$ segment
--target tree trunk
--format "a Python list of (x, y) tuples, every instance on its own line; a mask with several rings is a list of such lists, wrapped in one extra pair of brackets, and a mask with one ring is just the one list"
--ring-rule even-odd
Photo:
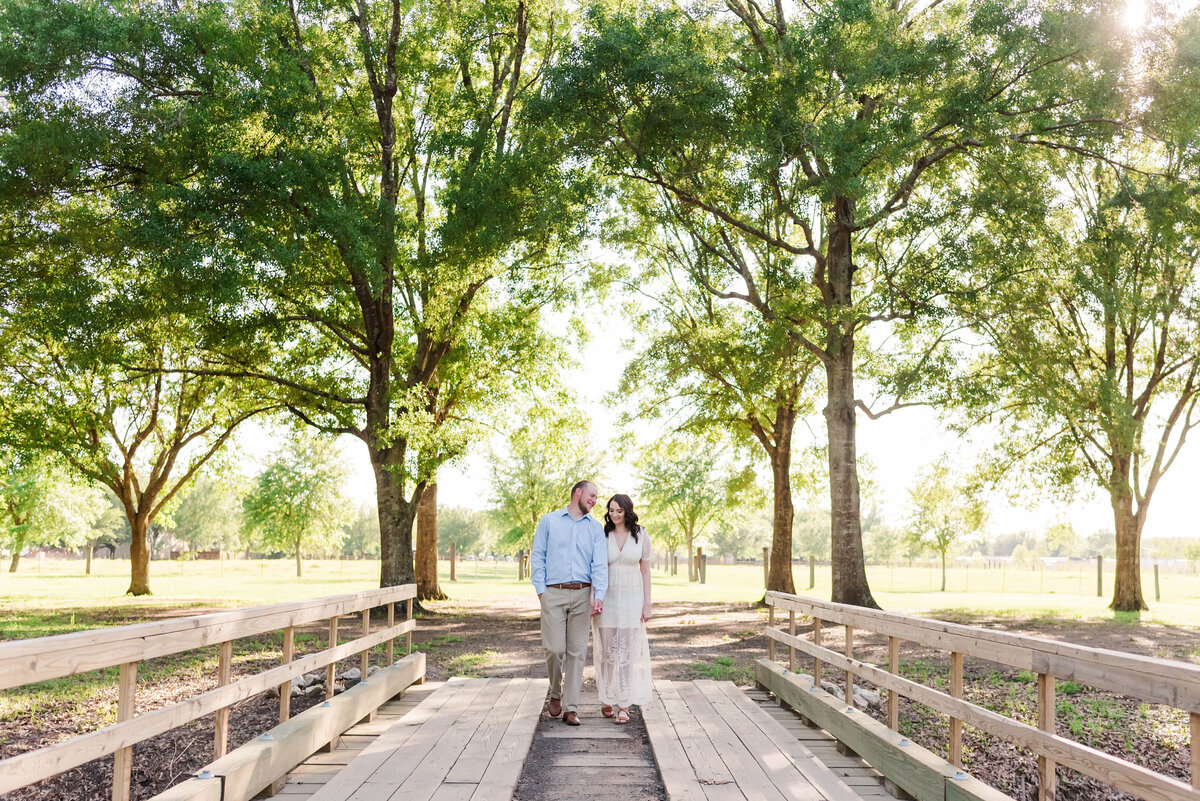
[(792, 568), (792, 547), (794, 508), (790, 478), (791, 436), (792, 431), (791, 422), (787, 421), (784, 426), (777, 426), (776, 446), (770, 454), (773, 476), (774, 508), (773, 512), (772, 543), (768, 576), (767, 589), (783, 593), (794, 594), (795, 590)]
[(372, 448), (370, 455), (375, 474), (377, 490), (377, 504), (380, 526), (381, 566), (380, 587), (387, 587), (415, 583), (412, 543), (413, 526), (423, 486), (418, 484), (411, 502), (405, 498), (400, 480), (392, 466), (386, 463), (384, 453)]
[(131, 529), (130, 555), (131, 561), (131, 582), (126, 594), (135, 596), (150, 595), (151, 591), (149, 585), (149, 552), (147, 534), (151, 522), (145, 515), (137, 514), (130, 517), (129, 521)]
[(855, 386), (854, 381), (854, 327), (847, 319), (853, 305), (850, 231), (844, 225), (853, 219), (853, 202), (842, 197), (835, 203), (835, 219), (831, 224), (826, 262), (830, 306), (826, 326), (826, 347), (827, 405), (823, 413), (827, 421), (831, 519), (832, 601), (870, 608), (879, 608), (870, 591), (865, 572), (861, 525), (860, 488), (857, 475)]
[(1137, 612), (1149, 609), (1142, 592), (1140, 565), (1140, 541), (1143, 518), (1133, 512), (1133, 499), (1128, 490), (1110, 489), (1116, 537), (1116, 563), (1113, 599), (1109, 607), (1115, 611)]
[(440, 589), (437, 572), (438, 542), (437, 517), (437, 482), (431, 482), (425, 487), (418, 510), (417, 519), (415, 570), (418, 600), (445, 600), (449, 597)]
[(697, 569), (693, 543), (693, 534), (690, 530), (686, 532), (687, 552), (688, 576), (689, 583), (698, 581)]
[(16, 573), (18, 568), (21, 552), (23, 548), (25, 539), (24, 535), (20, 535), (14, 543), (10, 562), (9, 573)]
[(296, 571), (296, 577), (301, 578), (302, 574), (301, 537), (296, 539), (294, 552)]
[(85, 563), (85, 575), (90, 575), (91, 573), (93, 553), (95, 546), (95, 541), (89, 541), (86, 546)]
[(946, 592), (946, 553), (944, 550), (941, 554), (941, 592)]

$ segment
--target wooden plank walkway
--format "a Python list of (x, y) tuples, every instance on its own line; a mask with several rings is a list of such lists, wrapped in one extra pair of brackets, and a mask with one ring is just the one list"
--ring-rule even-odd
[(731, 682), (705, 681), (689, 682), (662, 680), (656, 682), (656, 699), (642, 711), (655, 755), (670, 801), (856, 801), (862, 796), (814, 755), (810, 749)]
[(544, 679), (470, 679), (454, 678), (433, 690), (405, 711), (403, 701), (420, 688), (412, 688), (397, 705), (384, 705), (374, 721), (351, 728), (341, 739), (340, 747), (327, 754), (316, 754), (290, 774), (283, 790), (289, 800), (306, 797), (314, 801), (382, 801), (393, 798), (408, 801), (489, 801), (510, 797), (519, 777), (548, 684)]
[[(315, 754), (291, 773), (279, 794), (288, 801), (401, 801), (505, 801), (511, 798), (536, 801), (546, 792), (583, 799), (609, 798), (616, 792), (632, 801), (667, 798), (671, 801), (835, 801), (889, 797), (880, 775), (856, 757), (840, 753), (831, 734), (805, 725), (800, 717), (761, 689), (741, 690), (726, 681), (656, 681), (656, 698), (626, 726), (615, 726), (599, 716), (598, 702), (588, 696), (581, 700), (582, 727), (570, 727), (543, 714), (547, 682), (533, 679), (454, 679), (410, 687), (402, 697), (382, 706), (373, 720), (348, 729), (333, 751)], [(535, 770), (539, 761), (554, 767), (555, 781), (539, 788), (539, 779), (521, 778), (522, 770)], [(642, 745), (648, 733), (650, 750)]]

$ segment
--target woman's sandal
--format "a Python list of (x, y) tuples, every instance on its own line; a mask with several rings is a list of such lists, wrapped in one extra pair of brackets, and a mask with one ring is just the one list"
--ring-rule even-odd
[(615, 713), (614, 723), (619, 724), (627, 724), (630, 720), (629, 709), (621, 708)]
[(604, 718), (609, 718), (614, 717), (614, 711), (612, 706), (606, 705), (601, 706), (601, 712)]

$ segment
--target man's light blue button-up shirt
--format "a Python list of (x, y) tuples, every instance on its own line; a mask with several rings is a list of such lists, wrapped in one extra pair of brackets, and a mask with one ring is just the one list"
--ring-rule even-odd
[(595, 599), (603, 600), (608, 584), (608, 554), (607, 541), (601, 523), (589, 513), (577, 520), (571, 516), (567, 508), (543, 515), (536, 528), (530, 558), (532, 583), (540, 596), (548, 584), (591, 582)]

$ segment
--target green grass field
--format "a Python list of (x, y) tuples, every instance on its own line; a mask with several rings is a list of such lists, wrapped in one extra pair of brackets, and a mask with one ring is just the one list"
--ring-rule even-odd
[[(0, 573), (0, 640), (39, 636), (98, 626), (135, 622), (164, 609), (228, 607), (269, 604), (364, 590), (378, 586), (378, 561), (308, 561), (301, 579), (294, 576), (294, 563), (288, 560), (205, 562), (152, 562), (151, 571), (152, 597), (126, 598), (129, 564), (121, 560), (96, 560), (91, 577), (83, 575), (83, 562), (60, 560), (25, 560), (17, 574)], [(955, 613), (1019, 618), (1137, 620), (1135, 615), (1116, 615), (1106, 609), (1112, 584), (1111, 573), (1105, 576), (1105, 595), (1097, 598), (1095, 565), (1081, 562), (1081, 566), (1051, 570), (956, 568), (948, 571), (948, 592), (940, 592), (940, 571), (926, 567), (868, 567), (868, 577), (877, 599), (886, 609), (937, 616)], [(663, 602), (753, 602), (763, 597), (762, 567), (710, 565), (706, 584), (688, 583), (685, 576), (672, 576), (654, 570), (654, 598)], [(514, 562), (459, 562), (454, 583), (449, 581), (449, 564), (441, 563), (442, 587), (452, 599), (475, 603), (489, 600), (536, 605), (529, 582), (518, 581)], [(1160, 580), (1162, 602), (1154, 602), (1153, 574), (1144, 575), (1144, 592), (1152, 608), (1139, 619), (1154, 624), (1200, 627), (1200, 575), (1162, 573)], [(815, 588), (808, 589), (808, 566), (801, 564), (794, 569), (798, 594), (829, 598), (829, 567), (817, 567)]]

